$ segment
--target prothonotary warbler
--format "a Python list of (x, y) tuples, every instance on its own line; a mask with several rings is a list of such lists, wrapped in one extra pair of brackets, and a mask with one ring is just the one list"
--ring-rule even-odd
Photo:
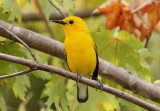
[[(97, 51), (95, 43), (93, 39), (89, 33), (86, 23), (79, 17), (73, 16), (70, 17), (68, 17), (62, 20), (52, 20), (52, 21), (57, 23), (62, 24), (66, 37), (64, 43), (64, 47), (67, 60), (68, 68), (69, 66), (70, 71), (76, 74), (77, 74), (77, 99), (80, 103), (85, 102), (88, 100), (88, 86), (78, 82), (81, 76), (87, 77), (88, 78), (92, 77), (92, 79), (97, 80), (99, 64)], [(101, 85), (102, 87), (103, 85), (100, 81)]]

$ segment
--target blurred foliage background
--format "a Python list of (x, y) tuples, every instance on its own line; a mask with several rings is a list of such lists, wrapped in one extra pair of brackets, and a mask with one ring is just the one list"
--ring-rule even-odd
[[(84, 104), (78, 104), (76, 96), (76, 89), (75, 82), (59, 76), (57, 75), (52, 76), (50, 73), (39, 71), (35, 71), (26, 75), (0, 80), (0, 110), (3, 111), (46, 111), (44, 110), (53, 111), (120, 111), (146, 111), (138, 106), (116, 97), (113, 95), (105, 93), (101, 93), (95, 89), (91, 88), (89, 90), (89, 100)], [(98, 49), (99, 56), (108, 61), (118, 66), (120, 66), (130, 71), (135, 75), (143, 79), (156, 85), (160, 86), (160, 49), (159, 51), (160, 43), (160, 32), (153, 30), (151, 34), (147, 48), (144, 48), (144, 44), (146, 43), (146, 40), (142, 41), (138, 38), (133, 37), (136, 36), (123, 30), (119, 27), (115, 27), (110, 30), (106, 30), (105, 26), (106, 20), (105, 14), (101, 14), (97, 16), (90, 16), (82, 19), (87, 23), (90, 32), (94, 38), (97, 45)], [(33, 31), (46, 36), (52, 38), (46, 27), (45, 23), (43, 19), (34, 21), (30, 20), (24, 22), (21, 14), (28, 14), (32, 13), (37, 14), (41, 17), (41, 14), (35, 0), (0, 0), (0, 19), (13, 24)], [(75, 14), (74, 12), (87, 10), (96, 8), (106, 1), (104, 0), (52, 0), (63, 12), (68, 12), (70, 16)], [(63, 42), (65, 38), (65, 35), (61, 26), (53, 23), (49, 21), (49, 17), (52, 12), (58, 13), (56, 9), (46, 0), (38, 0), (38, 1), (56, 40)], [(21, 45), (12, 41), (0, 37), (0, 41), (5, 41), (4, 43), (0, 43), (0, 52), (11, 55), (29, 59), (33, 60), (28, 51)], [(39, 62), (51, 65), (68, 70), (65, 61), (36, 50), (32, 49), (36, 55)], [(26, 69), (26, 67), (16, 64), (0, 60), (0, 75), (11, 74)], [(158, 104), (137, 95), (133, 94), (134, 93), (123, 88), (119, 85), (110, 80), (99, 77), (103, 83), (120, 90), (124, 91), (150, 103), (158, 105)], [(131, 1), (127, 0), (126, 2), (128, 3)]]

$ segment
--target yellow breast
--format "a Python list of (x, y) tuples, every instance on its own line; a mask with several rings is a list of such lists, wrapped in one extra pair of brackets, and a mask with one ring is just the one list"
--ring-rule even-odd
[(89, 33), (78, 33), (80, 34), (75, 34), (69, 37), (66, 37), (64, 44), (65, 51), (67, 58), (67, 62), (70, 70), (74, 73), (78, 73), (82, 75), (87, 77), (91, 75), (94, 71), (96, 66), (96, 61), (97, 63), (96, 56), (95, 45), (93, 40)]

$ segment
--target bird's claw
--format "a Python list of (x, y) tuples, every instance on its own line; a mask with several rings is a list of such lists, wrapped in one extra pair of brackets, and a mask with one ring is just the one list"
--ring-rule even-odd
[(103, 84), (98, 78), (97, 81), (100, 85), (100, 92), (101, 92), (103, 88)]
[(97, 78), (93, 76), (92, 75), (92, 79), (97, 81), (100, 85), (100, 91), (102, 91), (103, 87), (103, 83)]
[(78, 73), (76, 73), (77, 77), (77, 82), (79, 82), (79, 81), (81, 77), (82, 76)]

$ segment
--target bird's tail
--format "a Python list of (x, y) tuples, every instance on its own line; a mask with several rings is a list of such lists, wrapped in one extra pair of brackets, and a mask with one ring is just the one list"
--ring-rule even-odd
[(81, 83), (77, 83), (77, 98), (78, 102), (83, 103), (81, 102), (86, 102), (88, 99), (88, 86)]

